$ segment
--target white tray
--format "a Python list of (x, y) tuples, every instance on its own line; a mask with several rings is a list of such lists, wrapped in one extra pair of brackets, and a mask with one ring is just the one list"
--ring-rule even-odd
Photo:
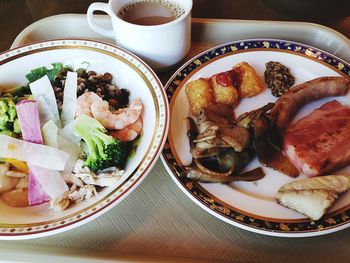
[[(159, 160), (152, 171), (140, 186), (116, 207), (92, 222), (68, 232), (49, 237), (26, 241), (0, 242), (0, 260), (28, 262), (61, 262), (65, 260), (69, 262), (110, 262), (210, 262), (217, 261), (254, 262), (275, 262), (317, 261), (322, 262), (327, 259), (333, 262), (346, 262), (350, 251), (350, 229), (344, 230), (335, 234), (313, 238), (297, 239), (275, 238), (244, 231), (218, 220), (198, 207), (180, 191), (165, 170)], [(350, 62), (350, 40), (334, 30), (315, 24), (306, 23), (232, 20), (193, 19), (193, 44), (189, 57), (216, 44), (247, 38), (277, 38), (302, 42), (325, 50), (345, 60)], [(74, 37), (91, 38), (112, 42), (112, 40), (103, 38), (89, 29), (85, 15), (67, 14), (45, 18), (31, 25), (21, 32), (11, 47), (51, 38)], [(109, 19), (105, 16), (99, 16), (98, 21), (104, 26), (109, 26)], [(171, 71), (160, 76), (165, 80)]]

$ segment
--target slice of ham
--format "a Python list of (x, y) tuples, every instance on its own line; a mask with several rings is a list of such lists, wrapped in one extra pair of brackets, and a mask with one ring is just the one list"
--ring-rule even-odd
[(332, 101), (325, 104), (297, 122), (291, 125), (285, 130), (284, 139), (284, 148), (285, 152), (294, 165), (299, 169), (299, 171), (310, 177), (327, 173), (333, 171), (346, 165), (350, 162), (350, 108), (344, 106), (337, 101)]

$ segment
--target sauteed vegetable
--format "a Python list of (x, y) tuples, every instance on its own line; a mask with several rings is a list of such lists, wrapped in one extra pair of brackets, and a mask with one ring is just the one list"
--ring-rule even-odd
[[(249, 172), (240, 174), (246, 165), (256, 156), (262, 165), (276, 170), (293, 178), (298, 177), (300, 173), (307, 177), (320, 176), (335, 171), (350, 163), (350, 109), (337, 101), (332, 101), (315, 110), (309, 115), (292, 124), (290, 123), (298, 110), (307, 103), (321, 98), (348, 94), (350, 90), (350, 80), (345, 77), (322, 77), (311, 80), (292, 87), (295, 80), (288, 68), (278, 62), (270, 62), (266, 63), (264, 76), (267, 86), (275, 97), (281, 97), (260, 108), (235, 116), (235, 107), (246, 97), (254, 96), (262, 92), (259, 77), (254, 70), (246, 71), (237, 69), (252, 68), (248, 63), (242, 62), (234, 66), (232, 70), (215, 74), (207, 79), (203, 78), (189, 82), (186, 87), (186, 94), (192, 115), (188, 117), (189, 123), (188, 135), (193, 163), (185, 168), (186, 177), (192, 180), (208, 183), (222, 183), (227, 184), (239, 181), (253, 181), (262, 179), (265, 173), (260, 166)], [(337, 198), (339, 194), (349, 189), (349, 175), (335, 176), (326, 176), (295, 181), (280, 188), (276, 195), (276, 200), (280, 204), (305, 214), (313, 220), (320, 219)]]

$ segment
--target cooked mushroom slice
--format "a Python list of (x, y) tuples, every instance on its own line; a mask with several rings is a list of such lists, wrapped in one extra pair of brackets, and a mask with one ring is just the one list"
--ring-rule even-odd
[(202, 171), (198, 169), (192, 169), (187, 172), (186, 175), (187, 178), (202, 182), (215, 183), (229, 183), (235, 181), (234, 177), (232, 176), (226, 176), (209, 174), (205, 173)]
[(299, 175), (299, 171), (297, 169), (291, 162), (282, 152), (280, 148), (281, 142), (280, 144), (279, 134), (276, 129), (272, 128), (268, 119), (262, 116), (261, 118), (253, 121), (253, 126), (255, 137), (255, 146), (258, 158), (261, 163), (266, 166), (281, 172), (287, 175), (292, 177), (296, 177)]
[(229, 167), (229, 170), (222, 172), (220, 172), (214, 171), (210, 169), (203, 165), (199, 159), (194, 159), (194, 161), (198, 169), (207, 174), (217, 176), (229, 176), (233, 173), (234, 167), (234, 166)]
[(221, 139), (228, 143), (235, 151), (240, 152), (242, 151), (248, 146), (250, 138), (250, 134), (246, 129), (242, 127), (237, 126), (231, 129), (229, 128), (224, 128), (220, 130), (220, 135)]
[(212, 156), (219, 154), (219, 148), (212, 148), (204, 149), (196, 148), (192, 148), (190, 151), (192, 156), (196, 159), (201, 158)]
[(265, 172), (264, 174), (263, 170), (259, 167), (250, 171), (234, 176), (235, 177), (237, 181), (247, 181), (251, 182), (252, 181), (256, 181), (261, 179), (265, 177)]
[(193, 142), (196, 138), (198, 135), (197, 126), (195, 122), (192, 118), (187, 118), (189, 126), (189, 130), (187, 132), (187, 136), (189, 140), (191, 148), (194, 147), (194, 142)]
[(202, 142), (198, 142), (195, 147), (199, 149), (205, 150), (206, 149), (216, 148), (231, 147), (230, 144), (229, 144), (223, 140), (215, 138), (214, 139)]
[(198, 133), (201, 134), (205, 132), (209, 129), (214, 130), (219, 128), (213, 124), (215, 123), (211, 121), (207, 118), (204, 108), (203, 110), (201, 110), (199, 115), (197, 119), (197, 123)]
[(268, 104), (260, 108), (249, 112), (243, 113), (243, 114), (239, 116), (238, 120), (237, 125), (246, 128), (250, 128), (252, 125), (252, 121), (256, 119), (258, 119), (265, 113), (272, 109), (274, 105), (274, 103), (268, 103)]
[(216, 124), (220, 123), (227, 124), (233, 124), (235, 121), (233, 108), (226, 105), (220, 104), (214, 104), (205, 109), (205, 113), (208, 120), (211, 121), (215, 122)]
[(238, 175), (234, 175), (226, 176), (211, 174), (206, 173), (198, 169), (190, 169), (186, 174), (187, 178), (202, 182), (215, 183), (229, 183), (237, 181), (246, 181), (250, 182), (255, 181), (262, 179), (265, 175), (262, 170), (261, 168), (257, 168), (249, 172)]

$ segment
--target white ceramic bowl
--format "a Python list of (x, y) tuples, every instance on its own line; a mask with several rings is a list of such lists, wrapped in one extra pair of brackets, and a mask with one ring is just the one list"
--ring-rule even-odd
[(0, 239), (22, 239), (46, 236), (70, 229), (92, 220), (117, 204), (131, 192), (145, 177), (157, 159), (163, 146), (167, 133), (169, 116), (168, 103), (161, 83), (153, 71), (141, 60), (129, 52), (110, 44), (81, 39), (61, 39), (41, 42), (10, 50), (0, 54), (0, 86), (18, 84), (22, 85), (27, 83), (25, 76), (31, 69), (43, 66), (50, 67), (51, 63), (58, 62), (71, 66), (75, 69), (81, 67), (83, 62), (89, 62), (89, 69), (100, 73), (109, 72), (113, 75), (113, 81), (118, 87), (127, 89), (131, 92), (130, 99), (140, 97), (144, 105), (143, 119), (144, 123), (144, 133), (135, 157), (128, 161), (125, 174), (117, 184), (103, 189), (98, 196), (77, 204), (60, 213), (50, 211), (48, 204), (23, 208), (15, 208), (6, 206), (0, 200)]

